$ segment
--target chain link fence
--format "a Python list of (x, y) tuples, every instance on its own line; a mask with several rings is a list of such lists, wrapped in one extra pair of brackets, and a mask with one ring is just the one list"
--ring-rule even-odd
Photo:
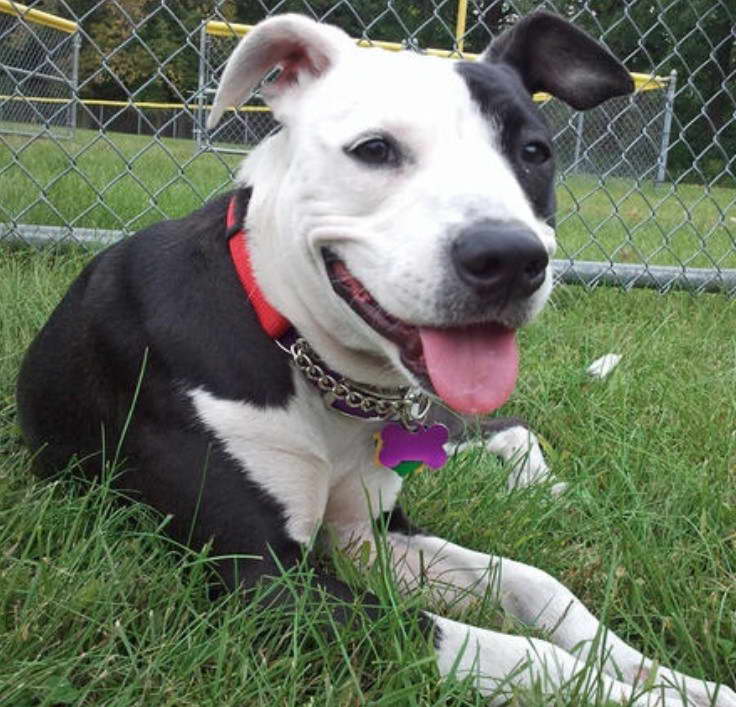
[[(539, 104), (555, 134), (558, 162), (558, 274), (563, 279), (592, 286), (605, 281), (625, 286), (683, 287), (736, 293), (736, 11), (731, 0), (656, 0), (646, 4), (632, 0), (613, 3), (602, 0), (406, 0), (259, 0), (243, 4), (234, 0), (134, 0), (38, 0), (27, 5), (0, 0), (0, 242), (108, 242), (160, 219), (180, 216), (229, 186), (241, 155), (277, 127), (269, 111), (255, 99), (228, 115), (211, 134), (202, 127), (220, 69), (235, 42), (234, 27), (252, 24), (271, 14), (294, 10), (338, 25), (364, 43), (470, 58), (520, 16), (540, 6), (560, 13), (604, 41), (637, 77), (637, 93), (581, 114), (552, 99)], [(36, 21), (41, 13), (57, 13), (51, 24)], [(71, 33), (53, 29), (56, 21), (75, 26)]]
[[(540, 106), (553, 132), (558, 170), (562, 176), (577, 173), (623, 177), (641, 180), (651, 179), (661, 182), (665, 179), (672, 109), (671, 93), (676, 85), (676, 72), (669, 77), (637, 76), (637, 92), (629, 97), (616, 98), (588, 112), (577, 112), (560, 102), (539, 96)], [(278, 128), (268, 109), (254, 96), (240, 111), (227, 114), (213, 131), (197, 131), (198, 145), (204, 149), (244, 154)], [(206, 121), (206, 110), (216, 91), (219, 78), (230, 55), (248, 26), (212, 21), (202, 25), (200, 41), (200, 77), (198, 109), (201, 125)]]
[(589, 111), (576, 111), (557, 100), (545, 100), (540, 107), (553, 132), (558, 173), (562, 179), (572, 174), (596, 175), (602, 178), (619, 177), (641, 181), (651, 180), (660, 183), (666, 180), (668, 150), (673, 107), (670, 94), (676, 85), (676, 74), (666, 78), (652, 77), (645, 89), (640, 87), (632, 96), (614, 98)]
[(75, 128), (76, 112), (73, 101), (76, 91), (80, 43), (76, 23), (41, 12), (23, 14), (15, 3), (2, 0), (0, 4), (0, 131), (34, 136), (45, 132), (50, 137), (72, 137)]

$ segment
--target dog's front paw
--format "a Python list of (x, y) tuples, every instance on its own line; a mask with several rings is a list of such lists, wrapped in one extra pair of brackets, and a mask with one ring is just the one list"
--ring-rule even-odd
[(713, 685), (714, 690), (713, 694), (715, 694), (715, 689), (718, 690), (715, 702), (715, 707), (736, 707), (736, 691), (724, 685), (717, 686), (710, 683), (707, 684)]
[(550, 484), (550, 493), (554, 496), (558, 496), (566, 490), (567, 486), (566, 482), (557, 482), (545, 460), (539, 440), (532, 431), (522, 426), (518, 425), (493, 433), (486, 441), (486, 448), (492, 453), (500, 457), (509, 464), (510, 468), (508, 483), (509, 490), (544, 483)]

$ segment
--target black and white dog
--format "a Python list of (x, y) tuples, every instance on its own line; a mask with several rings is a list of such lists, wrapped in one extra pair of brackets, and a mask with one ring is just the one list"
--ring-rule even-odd
[[(455, 545), (410, 527), (397, 505), (403, 475), (421, 462), (441, 466), (446, 429), (425, 419), (431, 395), (462, 414), (486, 413), (501, 406), (515, 384), (518, 363), (514, 333), (541, 309), (551, 289), (549, 257), (555, 246), (551, 136), (529, 94), (544, 90), (581, 110), (633, 89), (624, 67), (592, 39), (556, 16), (537, 12), (497, 39), (475, 64), (358, 48), (342, 31), (291, 14), (261, 22), (237, 47), (224, 72), (209, 124), (214, 125), (226, 107), (239, 104), (276, 67), (281, 71), (262, 91), (283, 129), (258, 147), (242, 165), (236, 189), (188, 217), (155, 225), (103, 252), (84, 270), (37, 337), (24, 360), (17, 389), (21, 425), (41, 473), (50, 474), (75, 457), (91, 475), (100, 471), (101, 448), (122, 445), (125, 461), (120, 487), (172, 518), (168, 532), (197, 549), (210, 541), (225, 586), (245, 589), (298, 563), (322, 526), (341, 546), (375, 541), (372, 524), (381, 516), (400, 586), (436, 583), (437, 594), (467, 598), (493, 591), (506, 612), (550, 630), (551, 642), (517, 637), (462, 624), (428, 612), (414, 617), (433, 637), (440, 674), (474, 674), (479, 690), (490, 695), (502, 684), (527, 685), (539, 681), (552, 692), (581, 672), (588, 657), (602, 669), (596, 695), (625, 703), (643, 682), (659, 687), (635, 698), (634, 705), (736, 705), (736, 693), (659, 666), (609, 632), (557, 581), (538, 569)], [(335, 597), (350, 598), (348, 586), (316, 567), (316, 583)]]

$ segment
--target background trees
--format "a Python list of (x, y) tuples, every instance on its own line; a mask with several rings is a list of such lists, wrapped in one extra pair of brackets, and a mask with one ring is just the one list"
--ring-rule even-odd
[[(353, 35), (393, 41), (409, 41), (420, 47), (453, 48), (457, 4), (455, 0), (352, 0), (348, 2), (331, 0), (140, 0), (41, 0), (31, 5), (68, 17), (76, 17), (86, 33), (81, 58), (82, 96), (87, 97), (182, 101), (196, 92), (198, 65), (198, 26), (203, 19), (216, 18), (254, 24), (270, 12), (300, 11), (337, 24)], [(561, 13), (603, 40), (634, 71), (665, 74), (676, 68), (678, 83), (670, 167), (681, 174), (695, 166), (710, 179), (720, 179), (729, 170), (736, 171), (736, 0), (548, 0), (541, 5)], [(534, 0), (469, 0), (465, 51), (480, 52), (491, 38), (517, 19), (541, 4)]]
[(615, 54), (623, 59), (629, 70), (666, 75), (673, 69), (678, 72), (678, 91), (675, 102), (675, 116), (670, 164), (671, 169), (694, 177), (699, 170), (710, 180), (733, 179), (736, 168), (736, 18), (736, 0), (626, 0), (622, 3), (602, 0), (578, 0), (564, 3), (565, 10), (577, 23), (603, 39)]

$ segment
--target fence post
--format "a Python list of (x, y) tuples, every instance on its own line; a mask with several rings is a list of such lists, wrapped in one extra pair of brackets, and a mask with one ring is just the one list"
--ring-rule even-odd
[(574, 156), (573, 162), (571, 166), (571, 171), (574, 173), (580, 171), (579, 166), (579, 162), (581, 157), (584, 126), (584, 113), (580, 111), (576, 115), (575, 126), (576, 138)]
[(79, 63), (81, 44), (81, 39), (78, 29), (72, 36), (72, 46), (73, 48), (71, 85), (72, 91), (72, 99), (70, 103), (70, 111), (69, 120), (71, 131), (71, 136), (74, 137), (77, 125), (77, 115), (79, 96)]
[(456, 19), (455, 41), (456, 49), (458, 52), (462, 53), (464, 49), (464, 38), (466, 30), (467, 10), (467, 0), (458, 0)]
[(677, 77), (677, 71), (673, 69), (670, 73), (670, 75), (666, 97), (662, 136), (658, 161), (658, 168), (655, 183), (660, 184), (664, 182), (666, 178), (666, 171), (668, 154), (671, 132)]
[(206, 111), (204, 102), (206, 81), (205, 70), (205, 66), (207, 59), (206, 55), (207, 43), (206, 22), (202, 21), (200, 28), (199, 49), (198, 84), (197, 95), (197, 116), (193, 130), (196, 140), (198, 150), (204, 149), (205, 135)]

